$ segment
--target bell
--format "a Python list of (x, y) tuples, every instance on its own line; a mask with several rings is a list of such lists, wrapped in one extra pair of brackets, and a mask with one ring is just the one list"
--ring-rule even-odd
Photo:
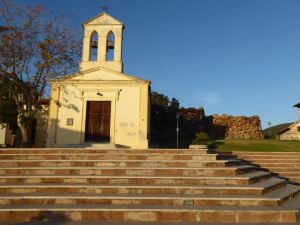
[(98, 41), (91, 40), (91, 48), (96, 49), (98, 48)]
[(114, 49), (114, 41), (108, 40), (107, 43), (107, 49)]

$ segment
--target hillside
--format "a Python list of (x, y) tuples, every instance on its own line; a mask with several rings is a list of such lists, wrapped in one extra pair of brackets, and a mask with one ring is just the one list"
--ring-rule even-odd
[(269, 128), (263, 130), (264, 135), (272, 139), (274, 139), (276, 137), (277, 133), (281, 131), (291, 125), (293, 123), (283, 123), (285, 124), (281, 124), (273, 126)]

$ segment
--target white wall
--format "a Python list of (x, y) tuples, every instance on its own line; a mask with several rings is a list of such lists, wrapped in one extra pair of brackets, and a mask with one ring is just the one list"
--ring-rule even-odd
[[(87, 101), (111, 101), (111, 124), (110, 129), (111, 135), (111, 143), (113, 143), (128, 146), (139, 146), (140, 142), (140, 107), (141, 88), (138, 86), (103, 86), (92, 84), (87, 85), (83, 84), (71, 85), (63, 85), (60, 90), (59, 100), (60, 106), (57, 113), (56, 140), (55, 146), (62, 147), (72, 144), (77, 144), (84, 143), (85, 135), (86, 109), (86, 105)], [(72, 117), (73, 121), (73, 126), (67, 126), (67, 119)], [(101, 96), (96, 94), (100, 92)], [(149, 110), (146, 107), (144, 111)]]
[(6, 133), (7, 131), (6, 124), (0, 124), (0, 145), (5, 145), (6, 143)]

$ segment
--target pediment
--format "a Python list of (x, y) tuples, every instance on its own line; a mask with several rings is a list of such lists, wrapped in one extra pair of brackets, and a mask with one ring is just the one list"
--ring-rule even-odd
[(89, 81), (93, 80), (97, 81), (104, 80), (102, 81), (122, 80), (122, 81), (126, 80), (130, 80), (129, 78), (112, 73), (107, 71), (101, 70), (96, 70), (98, 71), (93, 71), (76, 76), (70, 79), (71, 80), (89, 80)]
[(65, 82), (65, 81), (69, 82), (76, 81), (99, 81), (131, 81), (144, 82), (149, 83), (150, 81), (145, 80), (132, 76), (122, 73), (110, 70), (105, 68), (99, 67), (97, 68), (91, 69), (84, 71), (80, 71), (82, 72), (73, 75), (65, 76), (61, 78), (56, 80), (57, 81)]
[(85, 22), (84, 25), (123, 25), (123, 23), (106, 13), (102, 13)]

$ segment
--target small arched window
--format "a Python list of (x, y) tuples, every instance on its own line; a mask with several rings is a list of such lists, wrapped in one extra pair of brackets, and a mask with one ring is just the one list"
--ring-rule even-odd
[(115, 36), (113, 32), (111, 31), (110, 31), (107, 36), (106, 53), (106, 61), (114, 61), (114, 54), (115, 40)]
[(97, 61), (98, 55), (98, 33), (95, 31), (93, 31), (92, 35), (91, 33), (90, 42), (90, 59), (88, 60), (93, 61)]

